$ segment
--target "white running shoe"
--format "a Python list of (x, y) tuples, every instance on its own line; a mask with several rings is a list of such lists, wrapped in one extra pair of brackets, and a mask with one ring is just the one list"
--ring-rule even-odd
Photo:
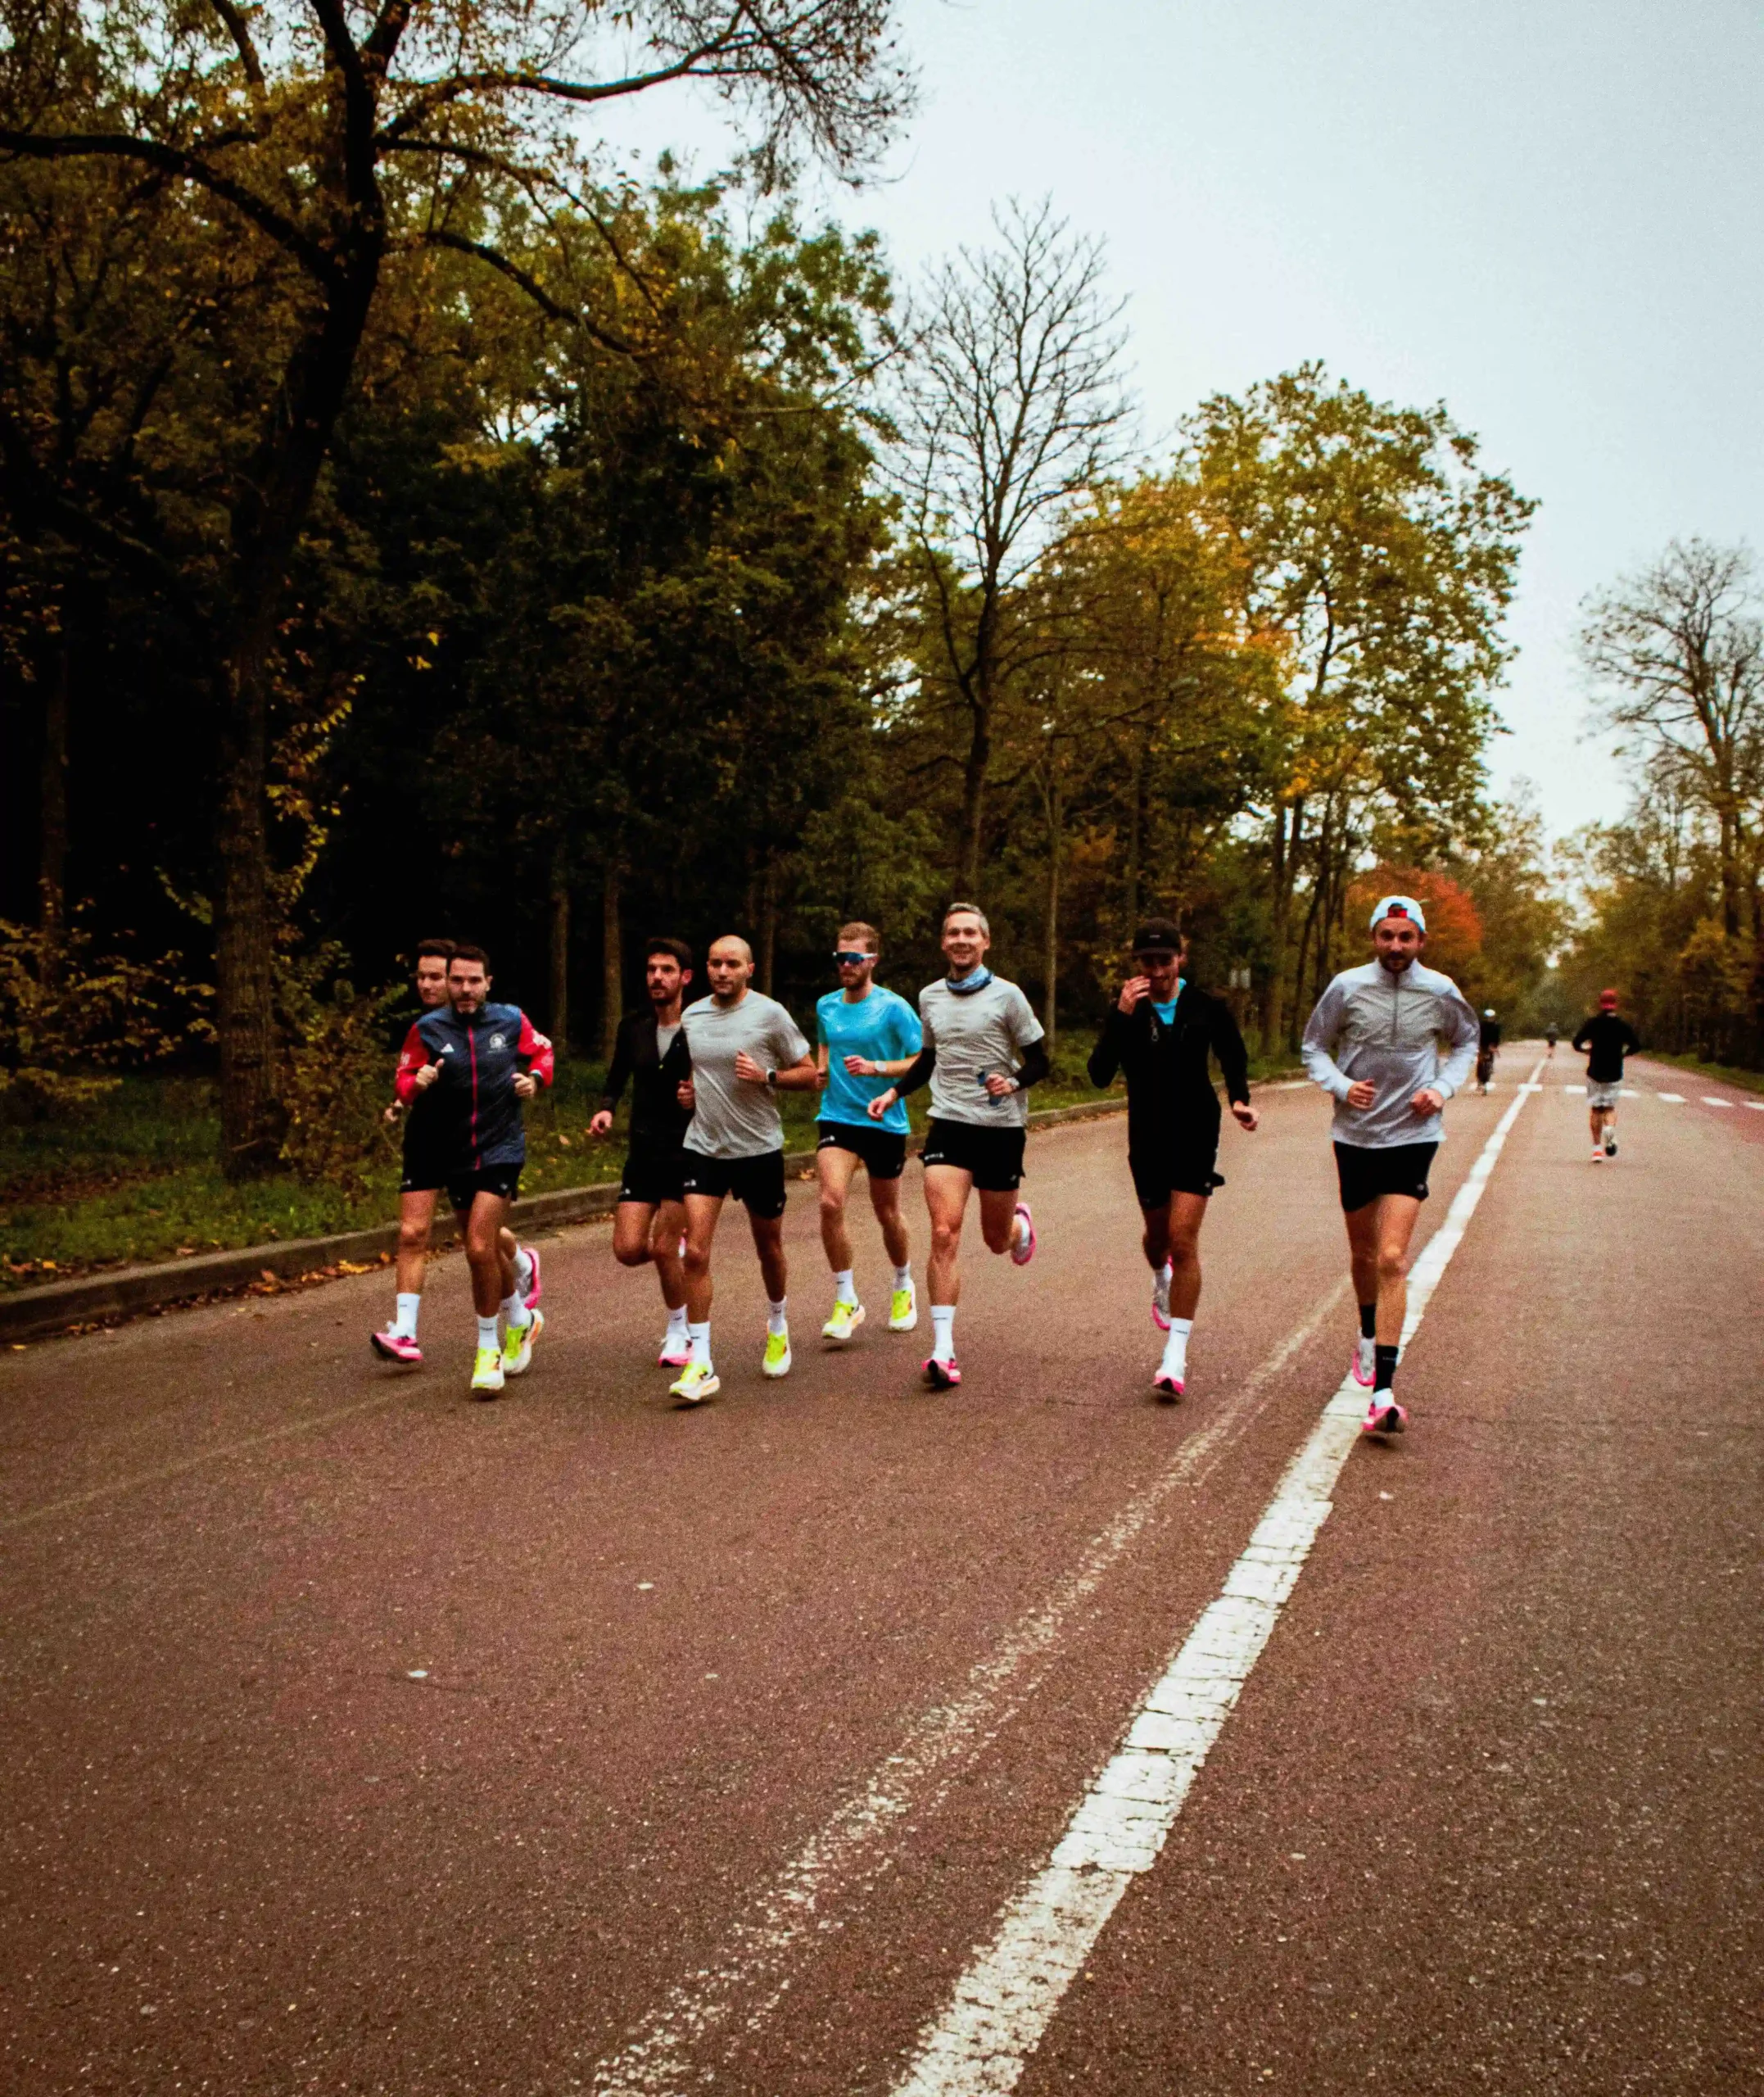
[(1010, 1255), (1015, 1265), (1025, 1266), (1032, 1260), (1037, 1249), (1038, 1239), (1029, 1205), (1026, 1202), (1020, 1201), (1015, 1205), (1015, 1216), (1021, 1220), (1024, 1227), (1020, 1238), (1014, 1238)]
[(1154, 1377), (1152, 1388), (1160, 1398), (1173, 1402), (1181, 1398), (1186, 1391), (1184, 1380), (1161, 1369)]
[(720, 1381), (708, 1362), (689, 1361), (683, 1373), (670, 1387), (670, 1394), (676, 1398), (682, 1406), (693, 1406), (703, 1402), (720, 1391)]
[(831, 1315), (823, 1326), (821, 1337), (837, 1344), (845, 1344), (853, 1338), (858, 1327), (863, 1324), (866, 1315), (864, 1307), (859, 1302), (836, 1300)]
[(1370, 1436), (1386, 1436), (1403, 1433), (1408, 1425), (1409, 1415), (1406, 1409), (1395, 1400), (1393, 1392), (1386, 1389), (1374, 1393), (1368, 1404), (1368, 1412), (1362, 1424), (1362, 1433)]
[(670, 1329), (664, 1336), (658, 1352), (657, 1366), (682, 1370), (691, 1361), (690, 1337), (684, 1333), (677, 1334)]
[(1158, 1270), (1154, 1274), (1151, 1302), (1151, 1315), (1154, 1324), (1161, 1331), (1168, 1332), (1170, 1327), (1169, 1301), (1170, 1273), (1167, 1266)]
[(530, 1366), (533, 1348), (545, 1328), (545, 1313), (534, 1309), (528, 1324), (522, 1327), (509, 1329), (504, 1338), (502, 1356), (504, 1375), (511, 1378), (524, 1374)]
[(909, 1332), (916, 1329), (918, 1320), (915, 1284), (910, 1280), (903, 1288), (896, 1289), (892, 1291), (889, 1329), (892, 1332)]
[(1376, 1344), (1373, 1339), (1363, 1337), (1358, 1340), (1351, 1366), (1351, 1373), (1355, 1382), (1362, 1388), (1370, 1388), (1374, 1383), (1376, 1370)]

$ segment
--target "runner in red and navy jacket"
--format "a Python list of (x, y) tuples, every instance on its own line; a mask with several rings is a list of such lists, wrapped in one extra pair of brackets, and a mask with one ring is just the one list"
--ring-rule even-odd
[[(543, 1316), (519, 1289), (502, 1237), (527, 1156), (522, 1103), (555, 1075), (553, 1046), (518, 1007), (489, 1003), (491, 980), (482, 949), (458, 947), (448, 967), (449, 1004), (425, 1013), (412, 1026), (401, 1053), (396, 1078), (398, 1097), (408, 1105), (424, 1094), (432, 1166), (462, 1218), (478, 1325), (478, 1352), (471, 1388), (479, 1395), (492, 1396), (502, 1388), (504, 1374), (523, 1374), (543, 1325)], [(505, 1341), (498, 1333), (499, 1311), (508, 1329)]]

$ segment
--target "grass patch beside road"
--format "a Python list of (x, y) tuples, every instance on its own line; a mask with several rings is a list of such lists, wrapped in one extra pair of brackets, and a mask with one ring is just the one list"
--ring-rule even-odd
[[(86, 1113), (62, 1121), (0, 1121), (0, 1288), (16, 1289), (113, 1266), (360, 1229), (396, 1216), (400, 1131), (387, 1130), (364, 1198), (353, 1202), (339, 1188), (303, 1183), (289, 1173), (237, 1185), (226, 1181), (215, 1162), (219, 1135), (215, 1087), (205, 1080), (133, 1075)], [(625, 1153), (625, 1113), (609, 1139), (597, 1143), (586, 1134), (604, 1084), (604, 1065), (574, 1059), (560, 1067), (556, 1085), (527, 1111), (529, 1157), (522, 1186), (527, 1194), (599, 1183), (618, 1177)], [(1032, 1106), (1052, 1108), (1099, 1099), (1083, 1071), (1092, 1035), (1083, 1027), (1062, 1040), (1051, 1077), (1033, 1092)], [(812, 1148), (818, 1094), (780, 1094), (788, 1148)], [(929, 1097), (923, 1089), (909, 1103), (914, 1131), (923, 1131)]]
[(1764, 1094), (1764, 1072), (1707, 1062), (1689, 1054), (1645, 1049), (1640, 1053), (1646, 1058), (1675, 1067), (1690, 1073), (1756, 1093)]

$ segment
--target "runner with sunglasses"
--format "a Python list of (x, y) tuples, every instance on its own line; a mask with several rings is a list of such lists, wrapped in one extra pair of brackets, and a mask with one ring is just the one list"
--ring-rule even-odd
[(1174, 1402), (1185, 1390), (1187, 1348), (1202, 1284), (1197, 1242), (1211, 1192), (1224, 1182), (1215, 1170), (1222, 1116), (1209, 1068), (1209, 1054), (1218, 1058), (1234, 1117), (1245, 1131), (1254, 1132), (1260, 1117), (1250, 1103), (1246, 1048), (1236, 1021), (1225, 1004), (1187, 981), (1182, 973), (1187, 941), (1174, 921), (1156, 917), (1138, 929), (1133, 945), (1137, 972), (1124, 985), (1088, 1063), (1091, 1082), (1105, 1090), (1121, 1070), (1127, 1080), (1129, 1166), (1143, 1219), (1142, 1247), (1153, 1273), (1151, 1318), (1168, 1337), (1152, 1385), (1160, 1397)]
[(898, 1202), (909, 1125), (906, 1107), (897, 1100), (877, 1124), (867, 1110), (887, 1080), (904, 1076), (922, 1047), (922, 1030), (911, 1004), (873, 980), (880, 947), (875, 927), (854, 921), (840, 927), (835, 958), (842, 987), (817, 1001), (817, 1072), (823, 1095), (818, 1118), (821, 1234), (835, 1278), (835, 1302), (822, 1336), (836, 1345), (848, 1343), (866, 1316), (854, 1283), (853, 1257), (846, 1212), (851, 1181), (860, 1162), (867, 1172), (871, 1201), (893, 1269), (889, 1330), (906, 1333), (917, 1326), (917, 1312), (908, 1238)]

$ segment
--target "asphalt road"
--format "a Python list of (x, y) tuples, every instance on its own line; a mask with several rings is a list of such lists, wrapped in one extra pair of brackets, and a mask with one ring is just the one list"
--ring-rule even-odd
[[(0, 1357), (0, 1681), (7, 1796), (0, 1832), (0, 2087), (8, 2091), (876, 2094), (902, 2090), (1063, 1837), (1156, 1682), (1222, 1592), (1341, 1377), (1353, 1329), (1323, 1100), (1304, 1088), (1266, 1093), (1261, 1133), (1226, 1132), (1186, 1401), (1162, 1406), (1119, 1121), (1048, 1130), (1029, 1153), (1042, 1248), (1027, 1271), (970, 1253), (955, 1394), (916, 1388), (928, 1329), (822, 1353), (826, 1289), (809, 1187), (792, 1190), (794, 1375), (762, 1381), (763, 1299), (738, 1217), (718, 1247), (717, 1403), (691, 1414), (668, 1407), (653, 1279), (616, 1268), (603, 1227), (546, 1244), (547, 1333), (530, 1376), (488, 1406), (466, 1397), (472, 1328), (459, 1261), (436, 1266), (416, 1375), (374, 1366), (364, 1336), (387, 1309), (383, 1276), (182, 1315)], [(1764, 1791), (1760, 1364), (1764, 1358), (1764, 1102), (1639, 1062), (1614, 1166), (1590, 1165), (1577, 1061), (1563, 1050), (1521, 1106), (1403, 1365), (1409, 1437), (1350, 1449), (1328, 1513), (1161, 1846), (1069, 1963), (1029, 2037), (916, 2087), (1192, 2097), (1248, 2090), (1707, 2094), (1764, 2086)], [(1535, 1058), (1509, 1048), (1493, 1096), (1454, 1102), (1423, 1232), (1440, 1225)], [(887, 1275), (866, 1213), (858, 1279), (880, 1312)]]

